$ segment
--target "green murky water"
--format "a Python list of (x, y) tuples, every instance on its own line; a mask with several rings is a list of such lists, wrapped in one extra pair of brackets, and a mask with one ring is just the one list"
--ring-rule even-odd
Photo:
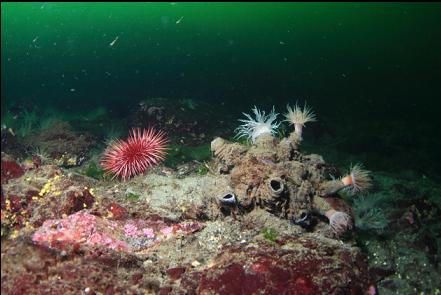
[(365, 161), (370, 167), (386, 170), (409, 170), (435, 177), (438, 172), (435, 161), (440, 144), (439, 117), (441, 90), (439, 86), (441, 63), (441, 4), (401, 4), (355, 3), (335, 4), (313, 3), (55, 3), (40, 3), (2, 3), (1, 20), (1, 86), (2, 124), (6, 111), (15, 112), (35, 106), (74, 113), (86, 113), (100, 106), (119, 118), (127, 117), (142, 99), (150, 97), (187, 98), (231, 105), (227, 112), (238, 117), (255, 105), (267, 110), (274, 104), (279, 112), (284, 112), (286, 103), (307, 100), (318, 115), (321, 128), (327, 132), (320, 132), (309, 140), (318, 148), (331, 147), (340, 153), (340, 158), (351, 155)]

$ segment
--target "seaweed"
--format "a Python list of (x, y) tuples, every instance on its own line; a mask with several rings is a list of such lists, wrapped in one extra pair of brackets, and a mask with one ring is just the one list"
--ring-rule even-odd
[(273, 228), (263, 228), (261, 232), (264, 238), (269, 241), (275, 243), (276, 241), (278, 236), (278, 232)]
[(206, 163), (200, 163), (198, 167), (195, 169), (195, 173), (200, 176), (206, 175), (209, 172), (209, 168)]
[(117, 139), (123, 136), (123, 132), (124, 133), (122, 124), (112, 124), (110, 128), (108, 130), (105, 136), (104, 142), (106, 145), (107, 146)]
[(39, 120), (36, 111), (28, 112), (30, 111), (24, 111), (20, 120), (19, 126), (17, 128), (17, 134), (22, 137), (24, 137), (32, 133), (35, 129), (39, 128)]
[(2, 129), (11, 128), (15, 128), (15, 127), (17, 124), (17, 117), (12, 113), (8, 111), (4, 112), (2, 112), (1, 117), (1, 123)]
[(2, 221), (1, 230), (1, 240), (5, 239), (9, 236), (10, 230), (5, 224), (4, 226)]
[(138, 201), (140, 199), (140, 195), (130, 192), (127, 192), (126, 194), (126, 198), (131, 201)]
[(105, 178), (105, 173), (103, 169), (100, 166), (93, 162), (91, 162), (86, 168), (84, 172), (85, 175), (92, 178), (99, 180), (101, 180)]
[(373, 231), (379, 233), (383, 233), (387, 226), (389, 222), (382, 208), (380, 208), (381, 204), (385, 203), (387, 196), (383, 194), (378, 193), (376, 194), (364, 195), (354, 199), (353, 203), (353, 208), (355, 220), (355, 224), (358, 229), (364, 231)]
[(199, 105), (199, 103), (194, 100), (190, 98), (183, 98), (185, 99), (180, 99), (179, 102), (182, 106), (186, 108), (191, 110), (195, 110)]

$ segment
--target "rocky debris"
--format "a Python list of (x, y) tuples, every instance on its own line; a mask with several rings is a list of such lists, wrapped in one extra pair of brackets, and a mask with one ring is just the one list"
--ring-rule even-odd
[[(375, 179), (378, 186), (372, 194), (365, 196), (364, 208), (382, 210), (388, 221), (387, 225), (382, 231), (366, 228), (359, 228), (356, 237), (359, 245), (367, 254), (371, 271), (377, 281), (380, 294), (409, 294), (420, 293), (435, 294), (441, 292), (441, 284), (439, 272), (439, 267), (441, 259), (441, 206), (439, 197), (441, 192), (439, 184), (425, 177), (418, 177), (412, 174), (399, 178), (386, 173), (376, 173)], [(361, 210), (354, 204), (354, 211)], [(418, 272), (418, 276), (412, 275)], [(367, 221), (362, 220), (364, 225)]]
[(95, 144), (95, 140), (90, 135), (84, 134), (78, 134), (73, 131), (69, 123), (61, 121), (57, 121), (48, 128), (42, 130), (25, 138), (24, 143), (34, 156), (51, 159), (55, 165), (66, 167), (71, 167), (81, 165), (84, 161), (88, 152)]
[[(43, 247), (35, 246), (22, 239), (2, 244), (2, 292), (9, 294), (14, 290), (19, 290), (24, 293), (45, 294), (54, 292), (53, 285), (63, 288), (68, 294), (82, 292), (86, 289), (98, 293), (131, 291), (136, 294), (155, 293), (170, 294), (254, 294), (259, 291), (268, 294), (342, 294), (364, 294), (371, 282), (364, 257), (357, 248), (343, 247), (339, 242), (312, 234), (297, 236), (280, 236), (275, 243), (262, 239), (254, 239), (248, 242), (225, 245), (216, 251), (211, 251), (211, 257), (198, 256), (194, 238), (198, 234), (186, 235), (190, 232), (176, 233), (146, 251), (130, 252), (124, 247), (116, 251), (110, 248), (109, 237), (96, 235), (107, 232), (111, 237), (132, 235), (134, 231), (118, 227), (116, 231), (109, 230), (109, 221), (91, 215), (84, 211), (76, 213), (70, 219), (84, 218), (93, 221), (96, 231), (92, 231), (93, 238), (88, 242), (84, 241), (83, 236), (75, 236), (76, 242), (72, 240), (73, 236), (68, 240), (66, 234), (81, 231), (85, 228), (80, 221), (78, 229), (70, 228), (54, 242), (49, 243), (49, 239), (41, 240), (40, 230), (35, 233), (34, 240)], [(52, 229), (45, 228), (54, 233), (58, 230), (53, 225)], [(179, 241), (179, 236), (184, 237), (184, 243)], [(25, 255), (28, 259), (23, 259), (20, 255)]]
[(114, 252), (110, 254), (102, 249), (79, 250), (70, 253), (62, 252), (57, 253), (44, 247), (36, 246), (26, 241), (20, 239), (12, 241), (2, 241), (1, 278), (1, 294), (61, 294), (109, 294), (123, 294), (128, 292), (134, 294), (154, 294), (159, 292), (159, 283), (149, 274), (143, 272), (140, 268), (141, 264), (137, 258), (124, 252)]
[(366, 271), (367, 267), (367, 260), (358, 250), (343, 247), (337, 242), (310, 235), (299, 237), (292, 237), (284, 238), (275, 244), (263, 241), (223, 248), (219, 255), (209, 262), (208, 267), (197, 271), (182, 271), (170, 278), (172, 282), (179, 277), (180, 281), (179, 287), (171, 285), (164, 288), (164, 294), (180, 294), (185, 291), (189, 294), (323, 294), (365, 294), (371, 285), (371, 279)]
[(9, 155), (13, 156), (14, 158), (18, 158), (22, 157), (25, 153), (25, 148), (24, 146), (20, 144), (20, 142), (15, 133), (11, 128), (3, 128), (2, 126), (1, 131), (1, 149), (2, 153), (6, 153)]
[[(441, 292), (441, 281), (439, 273), (439, 268), (433, 260), (429, 248), (432, 243), (427, 243), (426, 249), (421, 249), (415, 246), (419, 243), (420, 236), (411, 230), (401, 230), (396, 234), (389, 237), (387, 241), (379, 239), (371, 239), (364, 242), (363, 245), (367, 252), (371, 271), (378, 283), (378, 288), (382, 294), (404, 294), (421, 293), (434, 294)], [(418, 276), (410, 275), (418, 272)]]
[[(95, 198), (92, 191), (82, 182), (77, 181), (64, 174), (57, 166), (51, 165), (45, 165), (28, 172), (20, 178), (11, 181), (3, 187), (6, 201), (9, 205), (2, 209), (3, 216), (5, 219), (1, 222), (10, 222), (14, 225), (16, 220), (25, 217), (25, 223), (34, 226), (39, 226), (46, 220), (50, 218), (59, 218), (65, 215), (68, 215), (86, 208), (91, 208), (95, 202)], [(23, 226), (23, 221), (19, 223)]]
[(24, 173), (24, 169), (14, 160), (10, 157), (9, 158), (6, 154), (2, 153), (1, 162), (1, 182), (2, 184), (7, 182), (11, 179), (17, 178), (23, 175)]
[[(220, 213), (217, 200), (221, 196), (228, 190), (228, 184), (227, 177), (208, 174), (201, 176), (193, 175), (182, 178), (179, 176), (179, 172), (171, 172), (165, 175), (152, 173), (134, 177), (130, 183), (126, 183), (122, 182), (111, 186), (97, 188), (97, 194), (103, 195), (122, 206), (127, 210), (128, 214), (135, 214), (139, 217), (149, 214), (157, 214), (172, 220), (182, 220), (186, 219), (201, 220), (216, 219)], [(137, 200), (129, 200), (128, 195), (137, 196)], [(107, 200), (102, 201), (108, 206)]]
[(226, 178), (210, 175), (200, 176), (191, 176), (180, 179), (172, 177), (160, 177), (153, 175), (149, 175), (143, 180), (144, 190), (144, 200), (148, 203), (151, 208), (158, 208), (158, 213), (172, 218), (197, 219), (212, 219), (218, 212), (216, 198), (222, 195), (226, 189)]

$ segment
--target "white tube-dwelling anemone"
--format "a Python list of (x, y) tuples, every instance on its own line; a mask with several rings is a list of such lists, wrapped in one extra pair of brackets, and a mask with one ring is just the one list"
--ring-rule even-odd
[(317, 121), (316, 116), (310, 107), (305, 103), (303, 110), (296, 102), (296, 105), (292, 108), (291, 108), (288, 103), (287, 107), (288, 113), (284, 114), (286, 118), (285, 122), (286, 121), (293, 125), (295, 129), (295, 133), (299, 135), (301, 138), (303, 128), (307, 122), (312, 122)]
[(245, 137), (255, 143), (256, 139), (260, 136), (264, 134), (268, 134), (275, 135), (280, 124), (281, 123), (274, 122), (279, 114), (275, 113), (274, 106), (271, 112), (267, 116), (264, 111), (259, 111), (255, 105), (252, 110), (256, 116), (254, 120), (249, 114), (243, 113), (248, 119), (240, 119), (239, 121), (244, 123), (234, 130), (237, 132), (236, 137), (238, 138)]
[(340, 179), (345, 186), (345, 190), (351, 194), (353, 194), (369, 189), (372, 185), (372, 179), (369, 171), (364, 169), (363, 168), (362, 164), (357, 163), (359, 164), (351, 165), (350, 169), (349, 174)]

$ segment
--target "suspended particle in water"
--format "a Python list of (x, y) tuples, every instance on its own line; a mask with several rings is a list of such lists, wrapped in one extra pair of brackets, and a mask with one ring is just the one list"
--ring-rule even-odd
[(113, 47), (118, 40), (119, 38), (119, 36), (115, 36), (117, 37), (109, 44), (109, 47)]
[(182, 16), (176, 21), (176, 24), (182, 23), (180, 22), (183, 20), (184, 16)]

